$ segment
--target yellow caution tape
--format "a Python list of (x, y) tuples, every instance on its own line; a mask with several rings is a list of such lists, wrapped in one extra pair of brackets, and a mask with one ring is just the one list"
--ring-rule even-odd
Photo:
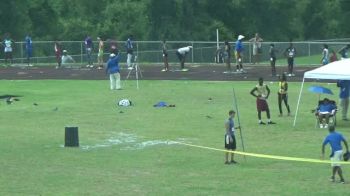
[(350, 164), (350, 162), (341, 161), (339, 162), (332, 162), (329, 160), (324, 160), (305, 158), (290, 157), (284, 156), (269, 155), (263, 154), (251, 153), (238, 151), (234, 151), (222, 149), (213, 148), (209, 147), (196, 145), (179, 142), (176, 141), (175, 143), (176, 143), (188, 146), (194, 147), (211, 150), (225, 152), (232, 152), (236, 154), (249, 156), (263, 158), (271, 159), (275, 159), (289, 161), (307, 162), (316, 163), (328, 163), (326, 164), (335, 163), (346, 164)]

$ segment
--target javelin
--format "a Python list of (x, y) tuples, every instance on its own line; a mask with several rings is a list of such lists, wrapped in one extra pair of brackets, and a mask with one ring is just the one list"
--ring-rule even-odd
[[(245, 152), (244, 142), (243, 140), (242, 129), (239, 116), (239, 112), (238, 108), (237, 101), (235, 94), (235, 91), (233, 87), (233, 92), (234, 104), (236, 109), (237, 115), (237, 120), (239, 128), (241, 140), (243, 153), (244, 152)], [(245, 160), (246, 160), (245, 154), (244, 156)]]

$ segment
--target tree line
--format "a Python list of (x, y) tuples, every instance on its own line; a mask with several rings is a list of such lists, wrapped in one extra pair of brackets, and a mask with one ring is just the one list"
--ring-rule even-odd
[(138, 40), (189, 40), (216, 41), (216, 29), (220, 29), (220, 40), (234, 40), (240, 33), (251, 38), (257, 31), (266, 40), (275, 41), (308, 40), (338, 38), (349, 37), (348, 19), (350, 15), (350, 0), (241, 0), (116, 0), (100, 0), (96, 1), (78, 0), (11, 0), (2, 2), (0, 9), (0, 18), (1, 40), (6, 32), (15, 40), (21, 41), (29, 33), (34, 40), (82, 40), (88, 35), (93, 37), (112, 38), (119, 40), (124, 40), (131, 34)]

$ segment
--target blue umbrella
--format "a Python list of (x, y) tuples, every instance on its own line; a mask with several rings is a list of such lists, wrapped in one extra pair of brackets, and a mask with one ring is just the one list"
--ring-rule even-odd
[(312, 86), (308, 89), (311, 93), (312, 92), (320, 94), (328, 94), (333, 95), (333, 93), (330, 89), (320, 86)]

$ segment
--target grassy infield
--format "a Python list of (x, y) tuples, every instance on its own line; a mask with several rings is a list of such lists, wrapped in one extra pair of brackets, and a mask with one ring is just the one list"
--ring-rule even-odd
[[(272, 92), (269, 102), (273, 118), (277, 125), (270, 126), (258, 126), (254, 98), (248, 94), (256, 82), (154, 81), (141, 81), (139, 90), (136, 90), (136, 83), (132, 81), (123, 81), (124, 90), (111, 92), (108, 88), (108, 81), (66, 81), (52, 80), (30, 81), (12, 81), (0, 80), (1, 94), (21, 95), (20, 100), (9, 106), (1, 100), (0, 136), (1, 195), (331, 195), (347, 195), (350, 185), (333, 184), (328, 181), (330, 174), (330, 164), (292, 162), (258, 158), (237, 156), (238, 165), (224, 165), (224, 154), (220, 152), (166, 143), (166, 141), (179, 141), (222, 149), (223, 145), (224, 124), (228, 110), (233, 107), (232, 88), (235, 88), (245, 145), (247, 152), (319, 159), (321, 142), (327, 131), (315, 128), (315, 119), (310, 110), (314, 107), (318, 97), (306, 90), (314, 82), (306, 83), (296, 128), (292, 127), (293, 117), (277, 117), (277, 83), (268, 83)], [(64, 126), (79, 126), (80, 148), (64, 148)], [(291, 108), (294, 114), (301, 83), (290, 83), (289, 95)], [(116, 101), (122, 98), (130, 98), (135, 106), (127, 108), (116, 107)], [(349, 123), (338, 120), (338, 128), (350, 139)], [(155, 108), (151, 106), (158, 101), (165, 101), (171, 104), (176, 104), (176, 108)], [(345, 178), (350, 180), (348, 165), (344, 167)], [(324, 84), (337, 93), (338, 90), (334, 84)], [(337, 99), (336, 94), (329, 98)], [(153, 142), (162, 144), (149, 145)], [(241, 150), (240, 139), (238, 149)]]

